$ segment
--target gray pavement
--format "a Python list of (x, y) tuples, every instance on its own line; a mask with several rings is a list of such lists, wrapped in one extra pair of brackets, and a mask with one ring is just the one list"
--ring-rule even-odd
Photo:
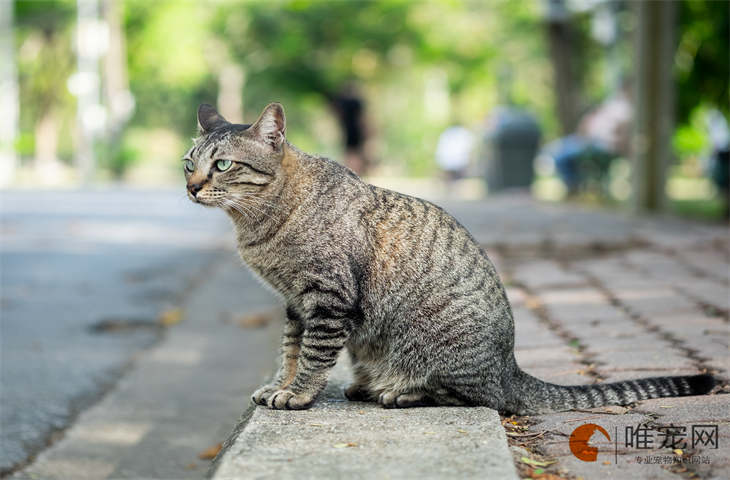
[(20, 191), (0, 193), (0, 426), (0, 472), (7, 472), (25, 463), (37, 452), (53, 441), (73, 420), (76, 415), (94, 402), (111, 387), (128, 366), (133, 354), (157, 341), (164, 334), (157, 319), (161, 311), (176, 307), (185, 292), (199, 280), (198, 276), (217, 256), (233, 257), (230, 248), (223, 252), (220, 248), (230, 244), (228, 221), (218, 212), (208, 211), (193, 205), (178, 192), (116, 190), (69, 192)]
[[(635, 242), (594, 252), (554, 250), (523, 256), (511, 251), (501, 256), (502, 276), (508, 280), (515, 314), (517, 361), (526, 371), (555, 383), (582, 384), (634, 379), (648, 376), (689, 375), (709, 371), (721, 380), (716, 395), (648, 400), (626, 408), (602, 408), (516, 419), (518, 424), (530, 427), (518, 431), (528, 439), (520, 444), (552, 462), (550, 472), (568, 477), (597, 478), (728, 478), (730, 474), (730, 398), (728, 384), (730, 361), (730, 282), (730, 237), (726, 228), (711, 228), (685, 223), (683, 232), (664, 225), (654, 229), (634, 230)], [(570, 453), (567, 439), (575, 428), (584, 423), (599, 424), (611, 434), (612, 441), (593, 436), (600, 455), (596, 462), (583, 462)], [(706, 444), (693, 438), (694, 428), (717, 429), (716, 441)], [(647, 443), (632, 442), (632, 434), (642, 425)], [(677, 436), (667, 439), (666, 432), (677, 432)], [(676, 243), (665, 237), (683, 239)]]
[[(203, 478), (211, 459), (200, 459), (199, 454), (225, 440), (240, 414), (249, 405), (251, 392), (268, 378), (274, 363), (283, 314), (272, 295), (266, 292), (230, 252), (208, 269), (199, 285), (188, 292), (180, 304), (184, 314), (181, 322), (170, 328), (163, 342), (137, 355), (133, 369), (97, 404), (83, 413), (52, 448), (40, 454), (33, 464), (12, 478), (75, 479), (168, 479)], [(258, 329), (244, 328), (234, 320), (242, 312), (263, 312), (273, 319), (267, 326)]]
[(331, 374), (327, 389), (312, 409), (304, 411), (276, 411), (257, 406), (250, 419), (234, 433), (231, 444), (218, 460), (218, 467), (212, 478), (216, 480), (234, 480), (244, 478), (357, 478), (380, 479), (412, 478), (427, 479), (456, 478), (491, 478), (509, 480), (517, 477), (500, 419), (496, 411), (483, 407), (476, 408), (452, 407), (410, 409), (384, 409), (374, 403), (348, 402), (341, 391), (351, 380), (347, 358), (344, 354)]

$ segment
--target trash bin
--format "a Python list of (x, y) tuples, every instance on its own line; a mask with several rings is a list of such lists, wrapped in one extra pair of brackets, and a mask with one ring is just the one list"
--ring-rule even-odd
[(486, 182), (490, 193), (501, 190), (513, 188), (529, 188), (534, 178), (534, 167), (533, 163), (539, 148), (541, 136), (541, 131), (539, 125), (532, 115), (527, 112), (511, 108), (502, 110), (497, 113), (491, 131), (487, 132), (487, 148), (488, 154), (486, 169)]

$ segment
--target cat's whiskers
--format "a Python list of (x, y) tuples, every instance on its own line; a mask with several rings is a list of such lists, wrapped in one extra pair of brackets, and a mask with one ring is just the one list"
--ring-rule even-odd
[(246, 213), (240, 208), (232, 202), (226, 198), (222, 198), (221, 200), (220, 198), (219, 206), (232, 209), (239, 213), (242, 216), (247, 216), (248, 214)]
[(248, 211), (250, 216), (253, 213), (261, 213), (254, 210), (248, 205), (244, 202), (240, 201), (237, 197), (232, 197), (227, 198), (227, 200), (230, 204), (235, 205)]
[(252, 197), (235, 197), (235, 200), (238, 204), (243, 205), (263, 216), (266, 216), (267, 212), (265, 211), (264, 206), (251, 201), (246, 201), (252, 199)]
[(260, 216), (264, 212), (259, 212), (253, 209), (250, 205), (245, 205), (247, 204), (237, 201), (236, 199), (226, 198), (225, 200), (229, 206), (237, 211), (242, 215), (248, 218), (254, 218), (257, 212)]
[(243, 197), (244, 199), (251, 200), (256, 203), (263, 206), (269, 207), (273, 209), (278, 209), (279, 207), (280, 206), (272, 202), (262, 199), (262, 198), (250, 195), (247, 195)]
[(277, 213), (281, 210), (281, 206), (253, 196), (247, 196), (243, 197), (238, 197), (248, 205), (259, 209), (263, 211), (270, 211), (267, 213)]

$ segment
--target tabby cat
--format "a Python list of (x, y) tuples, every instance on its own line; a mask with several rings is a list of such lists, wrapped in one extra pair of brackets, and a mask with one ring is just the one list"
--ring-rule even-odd
[(271, 103), (253, 125), (230, 124), (211, 105), (201, 105), (198, 111), (200, 135), (183, 159), (189, 197), (193, 202), (223, 208), (235, 224), (239, 254), (247, 265), (286, 300), (287, 314), (282, 343), (282, 363), (272, 383), (254, 392), (253, 402), (275, 409), (308, 409), (327, 383), (328, 374), (344, 347), (350, 354), (355, 382), (344, 392), (349, 400), (376, 401), (385, 407), (408, 407), (430, 405), (483, 405), (505, 412), (523, 414), (628, 403), (650, 398), (708, 393), (716, 381), (709, 375), (661, 377), (605, 384), (564, 386), (547, 383), (522, 372), (514, 359), (514, 331), (511, 307), (494, 266), (469, 232), (444, 210), (427, 201), (368, 185), (339, 163), (302, 152), (285, 140), (285, 115), (280, 103)]

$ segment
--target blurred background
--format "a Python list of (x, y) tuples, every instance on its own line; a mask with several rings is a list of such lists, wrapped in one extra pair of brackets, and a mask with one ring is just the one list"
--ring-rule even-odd
[(726, 214), (728, 146), (729, 10), (728, 1), (637, 2), (608, 0), (448, 1), (226, 1), (0, 0), (0, 45), (1, 55), (0, 184), (4, 189), (69, 188), (93, 185), (180, 188), (183, 180), (178, 160), (195, 134), (195, 109), (200, 102), (214, 103), (230, 121), (253, 121), (268, 101), (282, 101), (287, 111), (289, 140), (304, 150), (339, 159), (375, 183), (430, 197), (477, 198), (509, 188), (529, 189), (538, 199), (577, 201), (664, 211), (717, 221)]

